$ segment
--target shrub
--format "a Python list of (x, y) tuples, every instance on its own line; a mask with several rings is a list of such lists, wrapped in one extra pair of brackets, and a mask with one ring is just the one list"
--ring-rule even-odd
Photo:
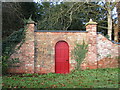
[(80, 70), (80, 66), (85, 57), (88, 50), (87, 49), (88, 45), (86, 43), (85, 45), (84, 39), (82, 44), (80, 44), (76, 43), (76, 46), (75, 46), (73, 51), (72, 52), (77, 63), (76, 68), (76, 70)]

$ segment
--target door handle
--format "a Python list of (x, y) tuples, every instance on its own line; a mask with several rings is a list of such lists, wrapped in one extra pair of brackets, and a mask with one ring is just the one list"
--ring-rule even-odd
[(68, 61), (70, 60), (65, 60)]

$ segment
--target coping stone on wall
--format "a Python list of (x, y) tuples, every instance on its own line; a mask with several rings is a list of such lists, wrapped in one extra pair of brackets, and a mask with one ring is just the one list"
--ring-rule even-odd
[(79, 31), (77, 30), (73, 31), (69, 31), (57, 30), (36, 30), (33, 32), (81, 32), (85, 33), (83, 32), (87, 33), (89, 31)]

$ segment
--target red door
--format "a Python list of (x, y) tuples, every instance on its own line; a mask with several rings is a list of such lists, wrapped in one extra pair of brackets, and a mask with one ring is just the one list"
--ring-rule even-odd
[(55, 72), (58, 73), (69, 73), (69, 48), (68, 44), (64, 41), (61, 41), (57, 43), (55, 47)]

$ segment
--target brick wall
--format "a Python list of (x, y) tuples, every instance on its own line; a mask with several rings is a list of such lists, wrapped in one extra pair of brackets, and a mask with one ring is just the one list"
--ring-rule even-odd
[(112, 57), (110, 58), (118, 57), (120, 55), (119, 50), (119, 45), (114, 43), (110, 41), (101, 34), (98, 34), (97, 41), (97, 45), (98, 57), (98, 61), (106, 57)]
[[(20, 58), (19, 59), (20, 63), (16, 63), (12, 65), (12, 66), (8, 68), (8, 72), (11, 73), (34, 73), (34, 22), (29, 22), (27, 25), (26, 33), (25, 40), (25, 41), (22, 45), (19, 50), (18, 50), (13, 54), (11, 55), (10, 59)], [(20, 43), (15, 47), (17, 48), (20, 44)]]
[(9, 67), (8, 72), (11, 73), (51, 73), (49, 72), (55, 73), (55, 46), (57, 42), (61, 41), (65, 41), (68, 43), (69, 47), (69, 57), (70, 71), (74, 69), (76, 65), (76, 62), (71, 53), (75, 46), (76, 45), (75, 42), (82, 44), (83, 40), (84, 40), (87, 45), (88, 43), (88, 52), (87, 52), (85, 60), (82, 62), (81, 67), (83, 69), (89, 68), (90, 69), (114, 67), (118, 67), (118, 59), (117, 59), (119, 55), (120, 45), (116, 44), (113, 43), (106, 38), (100, 34), (96, 34), (97, 24), (97, 23), (90, 20), (86, 25), (86, 32), (74, 31), (51, 31), (34, 31), (34, 23), (33, 21), (28, 23), (26, 33), (25, 41), (19, 50), (15, 53), (11, 55), (11, 58), (19, 58), (20, 62), (21, 63), (17, 63), (18, 67)]
[(120, 53), (120, 44), (116, 44), (112, 42), (105, 37), (101, 34), (98, 34), (97, 39), (97, 53), (98, 51), (97, 55), (98, 59), (97, 57), (98, 62), (98, 66), (104, 68), (108, 67), (106, 68), (110, 67), (108, 68), (113, 67), (118, 67), (119, 62), (118, 64), (118, 58), (120, 55), (119, 51)]
[[(88, 62), (80, 66), (82, 66), (82, 69), (86, 69), (90, 68), (88, 69), (103, 68), (118, 68), (119, 67), (120, 57), (120, 44), (116, 44), (112, 42), (105, 37), (101, 34), (97, 34), (97, 45), (96, 43), (97, 53), (96, 51), (97, 58), (95, 62), (93, 63), (89, 62), (88, 64)], [(90, 55), (89, 57), (91, 57)]]
[(35, 72), (38, 73), (46, 73), (53, 72), (54, 74), (55, 70), (55, 46), (58, 41), (66, 41), (68, 43), (69, 47), (69, 55), (70, 71), (74, 69), (76, 64), (76, 61), (73, 59), (72, 58), (71, 52), (74, 48), (75, 46), (75, 42), (80, 43), (80, 45), (83, 41), (84, 39), (87, 44), (88, 34), (87, 32), (55, 32), (57, 31), (53, 32), (49, 32), (41, 31), (40, 32), (36, 32), (35, 34), (36, 50), (36, 61)]

